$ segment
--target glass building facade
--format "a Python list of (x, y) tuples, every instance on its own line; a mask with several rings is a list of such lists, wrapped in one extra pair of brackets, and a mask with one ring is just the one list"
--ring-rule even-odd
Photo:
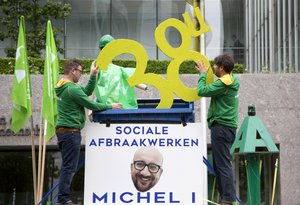
[[(203, 11), (206, 23), (212, 28), (205, 36), (206, 48), (206, 55), (210, 60), (222, 53), (229, 53), (237, 63), (245, 64), (248, 71), (253, 73), (264, 72), (298, 72), (300, 54), (299, 31), (299, 0), (209, 0), (204, 2)], [(71, 0), (62, 1), (71, 5), (72, 11), (67, 20), (53, 21), (53, 26), (60, 26), (65, 28), (64, 33), (58, 36), (66, 53), (59, 57), (70, 58), (96, 58), (99, 52), (98, 45), (99, 38), (105, 34), (110, 34), (116, 38), (131, 39), (141, 43), (146, 50), (149, 58), (162, 60), (169, 59), (157, 48), (154, 36), (155, 28), (162, 22), (170, 18), (175, 18), (183, 21), (182, 13), (188, 12), (192, 18), (193, 12), (192, 6), (182, 0)], [(177, 47), (182, 43), (180, 34), (175, 28), (167, 28), (165, 35), (172, 47)], [(5, 40), (0, 47), (0, 55), (5, 57), (4, 48), (15, 43)], [(118, 58), (132, 58), (128, 55), (123, 55)]]
[[(154, 38), (154, 32), (159, 23), (169, 18), (183, 19), (181, 14), (185, 12), (186, 6), (186, 2), (179, 0), (174, 0), (170, 1), (166, 0), (162, 1), (154, 0), (146, 0), (142, 1), (136, 0), (80, 0), (76, 1), (66, 1), (72, 5), (72, 14), (66, 21), (66, 36), (61, 40), (64, 40), (66, 52), (64, 57), (94, 58), (99, 54), (98, 40), (102, 35), (109, 34), (116, 38), (131, 39), (137, 41), (143, 45), (147, 52), (149, 59), (166, 59), (165, 55), (158, 50)], [(171, 45), (176, 46), (180, 45), (181, 39), (179, 33), (175, 30), (171, 29), (165, 34)], [(123, 58), (128, 58), (128, 56), (123, 56)]]
[(262, 0), (247, 0), (245, 3), (245, 8), (244, 12), (246, 21), (245, 33), (246, 45), (246, 64), (250, 72), (276, 72), (280, 73), (291, 72), (299, 72), (300, 44), (299, 43), (299, 21), (300, 17), (299, 12), (299, 0)]
[[(0, 170), (0, 177), (1, 181), (0, 186), (0, 205), (32, 205), (34, 201), (33, 186), (32, 162), (31, 149), (30, 147), (24, 147), (20, 146), (13, 149), (0, 149), (0, 161), (1, 165)], [(59, 174), (61, 163), (61, 157), (57, 146), (47, 146), (47, 151), (45, 159), (45, 168), (43, 188), (43, 196), (53, 188), (53, 192), (51, 192), (43, 204), (50, 204), (51, 201), (55, 202), (57, 197), (58, 188), (55, 188), (59, 181)], [(73, 180), (71, 189), (73, 200), (79, 204), (83, 204), (84, 170), (84, 147), (82, 147), (82, 151), (80, 157), (80, 161), (78, 170)], [(37, 155), (35, 159), (39, 159)]]
[[(156, 59), (163, 60), (169, 58), (157, 48), (154, 35), (155, 28), (162, 22), (170, 18), (175, 18), (183, 21), (182, 13), (188, 12), (192, 18), (193, 12), (192, 7), (184, 1), (180, 0), (146, 0), (142, 1), (136, 0), (91, 0), (87, 1), (80, 0), (76, 1), (66, 1), (72, 5), (72, 14), (66, 21), (66, 34), (63, 39), (66, 51), (65, 57), (95, 58), (99, 52), (97, 40), (104, 34), (110, 34), (116, 38), (120, 38), (136, 40), (143, 45), (147, 52), (149, 59)], [(225, 1), (215, 0), (205, 2), (205, 16), (206, 22), (212, 29), (206, 35), (206, 43), (207, 47), (206, 52), (207, 57), (211, 59), (223, 52), (227, 52), (233, 56), (238, 63), (245, 63), (245, 17), (244, 13), (245, 5), (245, 1), (237, 0), (227, 0)], [(174, 47), (178, 47), (181, 43), (181, 37), (179, 32), (173, 28), (168, 28), (165, 35), (169, 42)], [(128, 56), (122, 56), (121, 57), (128, 58)]]

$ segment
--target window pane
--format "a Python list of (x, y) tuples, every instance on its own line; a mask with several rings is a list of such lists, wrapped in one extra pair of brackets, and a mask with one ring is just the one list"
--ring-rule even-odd
[[(10, 151), (0, 150), (0, 177), (1, 181), (0, 186), (0, 205), (16, 204), (17, 205), (29, 205), (34, 201), (33, 186), (32, 161), (31, 152), (30, 148), (26, 148), (26, 150), (14, 150), (10, 149)], [(43, 197), (58, 183), (61, 164), (61, 157), (60, 152), (56, 149), (51, 148), (47, 147), (47, 151), (45, 161), (45, 168), (43, 190)], [(83, 202), (84, 174), (84, 155), (82, 151), (79, 164), (80, 168), (74, 176), (71, 188), (72, 192), (72, 200), (79, 204)], [(58, 193), (58, 187), (50, 195), (47, 200), (51, 201)], [(38, 159), (38, 154), (36, 150), (36, 159)]]
[[(184, 1), (178, 0), (159, 0), (158, 3), (158, 24), (159, 24), (166, 20), (170, 18), (175, 18), (179, 20), (183, 21), (183, 19), (182, 14), (185, 13), (186, 4), (188, 4)], [(165, 34), (166, 38), (170, 44), (171, 46), (175, 48), (180, 46), (181, 44), (181, 36), (179, 32), (176, 29), (172, 28), (167, 28)], [(165, 59), (171, 59), (168, 57), (163, 53), (159, 50), (158, 59), (162, 60)]]
[(79, 58), (96, 58), (99, 52), (98, 45), (98, 40), (100, 36), (106, 34), (110, 33), (110, 0), (82, 0), (72, 1), (68, 0), (67, 3), (70, 3), (72, 7), (72, 11), (66, 23), (66, 29), (67, 33), (66, 42), (67, 57), (70, 58), (74, 57)]
[(236, 62), (240, 63), (244, 63), (244, 56), (245, 34), (245, 24), (244, 15), (245, 1), (243, 0), (222, 0), (222, 6), (223, 12), (222, 10), (224, 21), (224, 52), (229, 52), (233, 57), (235, 61)]
[(205, 17), (206, 23), (212, 28), (206, 35), (206, 56), (210, 59), (214, 59), (218, 55), (223, 53), (227, 53), (234, 57), (235, 61), (240, 63), (244, 63), (244, 56), (245, 34), (244, 8), (245, 0), (212, 0), (205, 2)]
[[(0, 39), (0, 55), (1, 57), (5, 57), (7, 56), (5, 52), (5, 48), (10, 46), (10, 45), (12, 42), (8, 39), (4, 39), (4, 41), (1, 41)], [(3, 32), (6, 32), (6, 28), (1, 22), (0, 26), (0, 30)], [(2, 10), (0, 10), (0, 17), (1, 19), (4, 17), (4, 13), (3, 15)]]
[[(156, 58), (156, 48), (154, 38), (154, 32), (156, 25), (156, 0), (142, 0), (144, 1), (136, 0), (112, 0), (112, 35), (117, 38), (131, 39), (141, 43), (146, 50), (149, 58), (150, 59)], [(122, 58), (131, 58), (127, 55), (122, 55)]]
[(15, 202), (14, 204), (30, 204), (33, 200), (32, 166), (31, 159), (29, 153), (23, 152), (0, 152), (0, 161), (1, 165), (0, 170), (0, 177), (1, 181), (0, 186), (0, 205), (9, 204), (13, 204), (13, 201)]

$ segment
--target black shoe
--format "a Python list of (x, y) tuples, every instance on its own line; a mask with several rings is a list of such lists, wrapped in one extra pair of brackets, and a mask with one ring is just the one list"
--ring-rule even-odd
[(222, 202), (218, 205), (232, 205), (232, 203), (230, 202)]
[(65, 204), (68, 205), (82, 205), (77, 203), (72, 202)]
[(82, 205), (80, 204), (74, 203), (70, 200), (70, 201), (65, 202), (67, 203), (58, 203), (58, 202), (54, 205)]

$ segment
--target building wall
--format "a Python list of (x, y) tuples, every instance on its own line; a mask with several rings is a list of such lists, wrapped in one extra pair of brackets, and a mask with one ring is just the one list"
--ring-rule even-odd
[[(280, 145), (280, 159), (279, 163), (280, 169), (280, 178), (279, 178), (281, 189), (281, 204), (300, 204), (296, 196), (300, 196), (300, 178), (298, 173), (300, 168), (299, 160), (300, 156), (299, 148), (300, 146), (300, 139), (299, 135), (300, 131), (300, 74), (243, 74), (237, 75), (241, 85), (240, 89), (239, 126), (247, 115), (247, 108), (249, 104), (255, 104), (257, 116), (261, 118), (276, 144)], [(10, 127), (11, 105), (12, 75), (0, 75), (0, 82), (1, 93), (0, 106), (0, 149), (10, 149), (10, 145), (11, 147), (28, 145), (28, 150), (31, 143), (31, 136), (11, 136), (9, 129)], [(39, 125), (40, 117), (42, 89), (42, 75), (32, 75), (31, 79), (33, 91), (33, 121), (35, 126)], [(153, 87), (149, 86), (149, 91), (136, 90), (138, 98), (159, 98), (159, 94)], [(181, 78), (185, 85), (193, 88), (196, 84), (198, 79), (198, 75), (182, 75)], [(200, 101), (195, 102), (196, 121), (200, 121)], [(47, 145), (56, 145), (56, 138), (54, 137)], [(87, 82), (87, 76), (83, 76), (81, 83)], [(38, 144), (38, 138), (36, 135), (34, 143)], [(25, 127), (30, 129), (29, 122)], [(209, 99), (207, 99), (207, 107), (209, 104)], [(85, 136), (85, 130), (83, 130), (83, 136)], [(208, 141), (210, 144), (210, 138), (208, 135)]]

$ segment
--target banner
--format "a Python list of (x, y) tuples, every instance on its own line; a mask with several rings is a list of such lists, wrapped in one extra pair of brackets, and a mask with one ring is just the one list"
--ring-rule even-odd
[(109, 128), (102, 124), (96, 124), (92, 123), (87, 125), (86, 146), (84, 204), (88, 205), (95, 204), (114, 204), (118, 205), (127, 204), (139, 204), (143, 205), (160, 204), (182, 204), (186, 205), (197, 204), (204, 204), (206, 190), (203, 190), (207, 179), (207, 173), (202, 161), (203, 155), (206, 150), (206, 145), (203, 140), (200, 123), (192, 123), (185, 126), (178, 124), (111, 124)]
[(57, 52), (52, 30), (51, 21), (49, 20), (47, 24), (46, 46), (45, 59), (44, 69), (43, 88), (43, 96), (42, 113), (42, 117), (45, 121), (45, 128), (44, 132), (46, 136), (47, 141), (51, 139), (55, 134), (55, 126), (57, 115), (57, 108), (56, 95), (54, 87), (58, 80), (58, 73), (59, 75), (58, 66), (58, 61)]
[(29, 73), (28, 69), (29, 69), (27, 57), (27, 50), (25, 32), (25, 27), (24, 18), (22, 15), (20, 18), (19, 33), (16, 54), (15, 70), (14, 75), (12, 93), (12, 97), (11, 97), (13, 105), (12, 114), (12, 119), (11, 128), (15, 134), (23, 127), (28, 119), (32, 113), (31, 102), (30, 97), (31, 99), (31, 86)]

